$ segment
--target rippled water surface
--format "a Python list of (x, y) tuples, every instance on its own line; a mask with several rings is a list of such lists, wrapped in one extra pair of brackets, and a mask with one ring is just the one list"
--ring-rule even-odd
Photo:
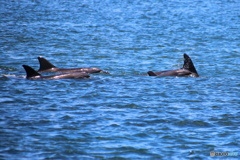
[[(5, 0), (0, 2), (0, 110), (0, 159), (168, 159), (214, 159), (219, 158), (240, 159), (240, 113), (239, 84), (240, 44), (240, 4), (238, 0), (168, 0), (120, 1), (108, 0), (104, 1), (84, 0), (56, 0), (52, 1), (44, 0), (18, 0), (9, 1)], [(91, 67), (97, 67), (110, 72), (112, 74), (92, 74), (90, 79), (42, 80), (26, 80), (23, 64), (31, 66), (35, 69), (39, 69), (38, 56), (43, 56), (55, 65), (62, 68)], [(192, 59), (199, 74), (199, 78), (154, 77), (144, 76), (148, 70), (157, 71), (182, 68), (184, 52), (188, 54)], [(238, 152), (238, 156), (226, 157), (210, 157), (210, 151), (219, 152)]]

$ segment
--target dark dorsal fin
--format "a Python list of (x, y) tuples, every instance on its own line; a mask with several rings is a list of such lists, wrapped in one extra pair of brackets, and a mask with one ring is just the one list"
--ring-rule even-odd
[(153, 73), (155, 72), (149, 71), (147, 72), (149, 76), (157, 76), (157, 74)]
[(39, 63), (40, 63), (40, 67), (38, 71), (42, 71), (47, 70), (53, 68), (58, 68), (49, 62), (49, 61), (42, 57), (38, 57)]
[(184, 62), (183, 69), (186, 69), (190, 71), (191, 72), (198, 74), (191, 59), (187, 54), (184, 54)]
[(26, 78), (28, 79), (32, 77), (39, 76), (41, 76), (41, 74), (40, 74), (32, 68), (31, 67), (26, 65), (22, 65), (24, 68), (26, 72)]

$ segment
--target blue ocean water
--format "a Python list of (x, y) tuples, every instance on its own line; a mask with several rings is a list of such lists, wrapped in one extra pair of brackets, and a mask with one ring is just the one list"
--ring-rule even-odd
[[(239, 93), (240, 89), (239, 77), (240, 57), (240, 2), (236, 0), (149, 0), (123, 1), (107, 0), (103, 1), (95, 0), (52, 0), (15, 0), (9, 1), (5, 0), (0, 2), (0, 98), (0, 159), (153, 159), (240, 159), (240, 113), (239, 109), (240, 105)], [(42, 80), (26, 80), (23, 64), (31, 66), (35, 69), (39, 69), (38, 56), (43, 56), (55, 65), (62, 68), (91, 67), (97, 67), (110, 72), (112, 74), (92, 74), (90, 79)], [(149, 70), (156, 71), (182, 68), (183, 56), (185, 52), (191, 57), (196, 68), (201, 77), (197, 78), (159, 77), (144, 76)], [(217, 153), (228, 152), (237, 152), (238, 156), (209, 156), (212, 151)]]

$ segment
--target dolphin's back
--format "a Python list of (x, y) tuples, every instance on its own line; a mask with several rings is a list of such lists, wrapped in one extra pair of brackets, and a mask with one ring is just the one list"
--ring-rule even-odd
[(42, 73), (47, 72), (63, 73), (78, 72), (95, 73), (105, 73), (109, 74), (109, 72), (101, 70), (102, 69), (96, 68), (89, 68), (85, 67), (81, 68), (59, 68), (55, 66), (46, 59), (42, 57), (38, 57), (39, 62), (40, 66), (38, 72)]
[(150, 76), (158, 76), (162, 77), (169, 76), (188, 77), (199, 77), (199, 76), (190, 57), (186, 54), (182, 55), (184, 56), (184, 63), (182, 68), (174, 70), (170, 70), (155, 72), (149, 71), (148, 74)]

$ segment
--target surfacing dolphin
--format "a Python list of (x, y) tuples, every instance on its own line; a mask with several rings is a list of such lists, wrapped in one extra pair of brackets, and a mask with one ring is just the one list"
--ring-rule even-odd
[(36, 71), (32, 68), (31, 67), (26, 65), (22, 65), (24, 68), (26, 72), (26, 78), (29, 79), (78, 79), (89, 78), (90, 76), (85, 72), (74, 72), (62, 74), (56, 75), (47, 76), (43, 76)]
[(109, 74), (109, 72), (101, 70), (102, 69), (96, 68), (85, 68), (87, 67), (81, 68), (68, 68), (70, 69), (64, 68), (59, 68), (55, 66), (47, 60), (46, 59), (42, 57), (38, 57), (39, 62), (40, 66), (39, 70), (37, 72), (41, 73), (46, 72), (52, 72), (61, 73), (78, 72), (82, 72), (91, 73), (89, 74), (94, 73), (105, 73)]
[(151, 76), (158, 76), (162, 77), (169, 76), (188, 77), (199, 77), (199, 76), (190, 57), (186, 54), (182, 55), (184, 56), (184, 63), (182, 68), (174, 70), (159, 71), (159, 72), (148, 71), (148, 75)]

